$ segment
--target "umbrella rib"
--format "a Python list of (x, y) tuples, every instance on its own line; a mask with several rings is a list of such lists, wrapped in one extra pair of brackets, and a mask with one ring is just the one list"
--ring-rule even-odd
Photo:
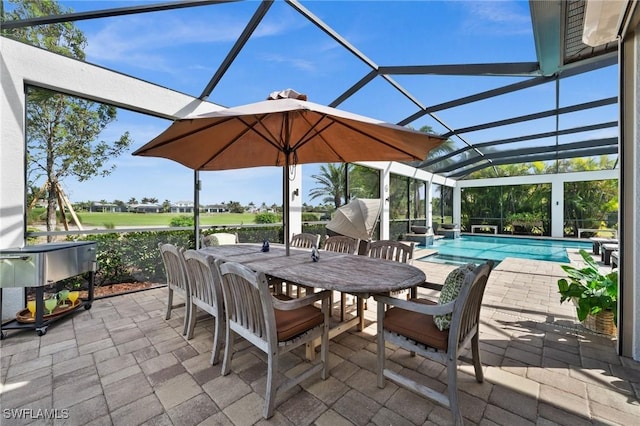
[[(247, 127), (241, 132), (229, 141), (212, 155), (208, 157), (205, 161), (198, 166), (197, 169), (201, 169), (207, 164), (213, 160), (222, 153), (239, 139), (252, 129), (252, 126), (240, 119)], [(233, 117), (236, 118), (238, 117)]]
[[(321, 118), (313, 125), (305, 118), (308, 124), (309, 123), (311, 127), (304, 136), (306, 139), (301, 138), (300, 142), (295, 145), (295, 150), (311, 141), (314, 136), (321, 137), (327, 145), (337, 156), (341, 158), (342, 162), (348, 162), (334, 150), (330, 143), (320, 134), (335, 124), (339, 124), (351, 130), (374, 140), (379, 143), (391, 148), (404, 154), (415, 160), (421, 161), (425, 159), (416, 157), (411, 153), (385, 141), (386, 140), (381, 139), (364, 132), (348, 123), (343, 121), (338, 117), (332, 116), (330, 123), (321, 129), (316, 129), (316, 125), (329, 116), (326, 114), (322, 114)], [(315, 134), (309, 135), (310, 131), (315, 131)]]
[(410, 157), (412, 159), (420, 161), (425, 160), (415, 156), (411, 153), (394, 145), (389, 143), (384, 140), (366, 133), (355, 127), (351, 125), (347, 122), (344, 122), (338, 117), (334, 118), (334, 122), (342, 125), (353, 131), (354, 131), (362, 135), (370, 138), (376, 141), (381, 144), (403, 153)]
[[(268, 115), (264, 114), (262, 116), (256, 117), (256, 121), (252, 123), (247, 120), (242, 116), (232, 117), (241, 122), (246, 126), (242, 131), (212, 155), (199, 165), (198, 169), (202, 169), (205, 165), (209, 163), (217, 157), (235, 143), (242, 137), (251, 131), (252, 131), (259, 136), (265, 141), (279, 150), (281, 148), (255, 127)], [(268, 135), (273, 137), (265, 126), (261, 126), (266, 130)]]
[[(280, 138), (282, 144), (280, 145), (275, 141), (280, 140), (261, 122), (264, 118), (268, 117), (268, 114), (264, 114), (257, 120), (252, 129), (256, 134), (264, 139), (268, 143), (272, 145), (276, 149), (278, 153), (283, 152), (285, 155), (288, 154), (284, 141)], [(260, 131), (254, 128), (258, 123), (262, 124), (262, 128), (265, 130), (266, 135)], [(288, 117), (289, 113), (284, 111), (283, 116)], [(276, 161), (274, 165), (278, 166), (278, 160), (276, 156)]]
[[(164, 141), (161, 143), (149, 147), (143, 151), (137, 151), (132, 154), (134, 155), (141, 155), (145, 152), (150, 150), (159, 148), (170, 144), (186, 137), (191, 136), (200, 132), (217, 126), (225, 123), (229, 121), (234, 119), (234, 117), (230, 117), (225, 119), (211, 123), (210, 123), (205, 126), (197, 128), (185, 133), (182, 133)], [(197, 121), (200, 119), (182, 119), (176, 122)]]
[[(263, 114), (257, 118), (256, 121), (252, 123), (243, 116), (233, 117), (246, 126), (244, 130), (232, 139), (216, 152), (199, 165), (197, 169), (200, 169), (224, 152), (246, 134), (252, 131), (266, 142), (275, 148), (278, 152), (282, 152), (283, 148), (274, 142), (277, 138), (269, 130), (265, 125), (262, 125), (264, 132), (256, 128), (258, 124), (262, 124), (262, 120), (268, 116), (267, 114)], [(275, 165), (279, 165), (277, 157)]]
[(329, 148), (334, 154), (337, 157), (343, 162), (347, 162), (333, 147), (328, 140), (323, 137), (322, 132), (328, 129), (334, 124), (335, 124), (335, 120), (331, 119), (323, 128), (319, 129), (318, 128), (319, 123), (324, 119), (329, 117), (327, 113), (321, 114), (320, 118), (313, 124), (302, 114), (303, 119), (309, 124), (309, 128), (307, 131), (294, 146), (291, 151), (297, 151), (301, 147), (310, 142), (316, 136), (322, 139)]

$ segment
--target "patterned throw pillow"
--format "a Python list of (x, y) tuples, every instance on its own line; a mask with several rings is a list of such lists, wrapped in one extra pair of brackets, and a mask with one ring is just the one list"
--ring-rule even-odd
[[(472, 263), (468, 263), (450, 272), (446, 279), (440, 294), (439, 304), (445, 304), (457, 299), (465, 279), (468, 273), (472, 273), (476, 267), (476, 265)], [(449, 328), (450, 326), (452, 314), (439, 315), (435, 315), (433, 318), (435, 325), (442, 331)]]

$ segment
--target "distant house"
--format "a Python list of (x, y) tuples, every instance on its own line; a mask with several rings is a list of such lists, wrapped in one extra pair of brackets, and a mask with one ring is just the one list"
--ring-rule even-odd
[(159, 213), (162, 211), (162, 207), (160, 205), (154, 204), (132, 204), (128, 206), (128, 210), (129, 212), (140, 213)]
[(35, 203), (35, 207), (40, 208), (47, 208), (48, 204), (47, 200), (43, 198), (39, 198)]
[(89, 211), (92, 212), (97, 212), (108, 213), (121, 212), (122, 210), (121, 206), (111, 203), (94, 203), (89, 206)]
[(212, 205), (208, 205), (201, 207), (201, 212), (206, 213), (224, 213), (229, 212), (229, 208), (226, 205), (222, 204), (216, 204)]
[(170, 212), (173, 213), (193, 213), (194, 211), (194, 203), (189, 201), (180, 201), (170, 205)]

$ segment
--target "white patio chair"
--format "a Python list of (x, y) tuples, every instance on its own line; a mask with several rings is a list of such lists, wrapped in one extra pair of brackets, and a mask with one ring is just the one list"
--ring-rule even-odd
[[(415, 243), (406, 244), (398, 241), (390, 240), (379, 240), (370, 242), (367, 248), (366, 255), (370, 257), (375, 258), (395, 261), (397, 262), (410, 264), (413, 258)], [(402, 290), (392, 293), (395, 294), (407, 292), (407, 298), (416, 293), (414, 288), (409, 290)]]
[(236, 244), (239, 242), (238, 233), (215, 233), (202, 236), (202, 247), (214, 246), (230, 244)]
[[(173, 309), (185, 306), (185, 313), (183, 331), (183, 335), (187, 335), (187, 330), (191, 306), (188, 282), (183, 254), (184, 249), (174, 246), (176, 245), (159, 243), (159, 248), (165, 269), (167, 281), (168, 294), (165, 319), (169, 320)], [(173, 299), (174, 291), (184, 298), (184, 303), (174, 304)]]
[[(235, 335), (239, 335), (267, 354), (268, 361), (267, 383), (263, 415), (266, 420), (273, 415), (277, 395), (297, 385), (319, 371), (323, 380), (328, 376), (328, 346), (329, 304), (330, 292), (326, 290), (296, 299), (281, 301), (271, 295), (265, 273), (251, 271), (247, 266), (238, 263), (216, 260), (215, 264), (219, 273), (223, 291), (226, 325), (226, 338), (222, 374), (227, 375), (231, 370), (231, 365)], [(321, 338), (320, 362), (276, 386), (276, 378), (280, 356), (302, 345), (311, 344), (316, 338)], [(313, 305), (316, 301), (322, 301), (321, 310)]]
[[(334, 252), (343, 253), (354, 254), (358, 248), (359, 240), (346, 236), (331, 236), (326, 238), (323, 244), (323, 250)], [(340, 292), (340, 320), (344, 322), (347, 299), (347, 294)]]
[[(374, 295), (377, 304), (377, 352), (378, 356), (377, 377), (378, 387), (383, 388), (387, 378), (402, 386), (450, 409), (456, 425), (463, 425), (463, 420), (459, 406), (457, 384), (457, 360), (465, 347), (470, 343), (476, 380), (482, 383), (483, 375), (479, 349), (479, 316), (483, 295), (493, 262), (488, 262), (468, 272), (454, 271), (449, 275), (460, 274), (454, 277), (463, 281), (454, 283), (459, 290), (457, 297), (446, 288), (447, 281), (440, 296), (447, 294), (454, 300), (442, 304), (426, 299), (417, 299), (405, 300), (383, 295)], [(418, 380), (419, 375), (405, 376), (401, 372), (385, 368), (385, 349), (388, 342), (410, 352), (412, 357), (416, 354), (445, 365), (447, 372), (447, 392), (443, 393)], [(451, 319), (438, 321), (443, 330), (437, 326), (434, 317), (451, 314)], [(449, 328), (445, 327), (449, 321)]]
[(320, 238), (320, 234), (301, 233), (299, 234), (294, 234), (291, 239), (290, 243), (290, 247), (305, 248), (310, 248), (314, 246), (319, 249)]
[(189, 287), (191, 304), (187, 332), (187, 339), (192, 339), (197, 319), (197, 309), (199, 308), (213, 316), (215, 320), (213, 346), (212, 351), (211, 364), (218, 364), (224, 329), (223, 299), (221, 285), (219, 281), (219, 277), (214, 264), (214, 259), (195, 250), (186, 250), (184, 254)]
[[(299, 234), (294, 234), (290, 241), (290, 247), (299, 248), (310, 248), (314, 247), (319, 248), (320, 238), (321, 238), (320, 234), (301, 233)], [(286, 285), (286, 295), (291, 296), (294, 285), (296, 288), (296, 297), (300, 297), (301, 293), (301, 286), (295, 283), (284, 282), (275, 278), (270, 278), (270, 283), (276, 289), (276, 293), (281, 292), (282, 284)], [(305, 291), (310, 289), (305, 288)]]

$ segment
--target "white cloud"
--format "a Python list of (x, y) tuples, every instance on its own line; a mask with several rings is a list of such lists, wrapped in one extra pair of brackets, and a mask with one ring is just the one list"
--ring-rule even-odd
[[(85, 52), (89, 62), (126, 64), (135, 67), (171, 73), (175, 72), (175, 64), (168, 62), (169, 58), (165, 49), (206, 44), (225, 43), (225, 49), (229, 49), (248, 23), (246, 16), (211, 13), (205, 8), (195, 8), (192, 14), (177, 16), (149, 14), (108, 19), (106, 24), (96, 31), (93, 26), (84, 29), (88, 42)], [(289, 11), (274, 16), (268, 15), (254, 32), (252, 38), (277, 36), (302, 26), (295, 23), (293, 16)]]
[(508, 35), (527, 34), (531, 33), (531, 19), (529, 14), (528, 3), (520, 1), (464, 1), (457, 4), (466, 11), (467, 17), (462, 20), (460, 27), (462, 32), (501, 35)]

